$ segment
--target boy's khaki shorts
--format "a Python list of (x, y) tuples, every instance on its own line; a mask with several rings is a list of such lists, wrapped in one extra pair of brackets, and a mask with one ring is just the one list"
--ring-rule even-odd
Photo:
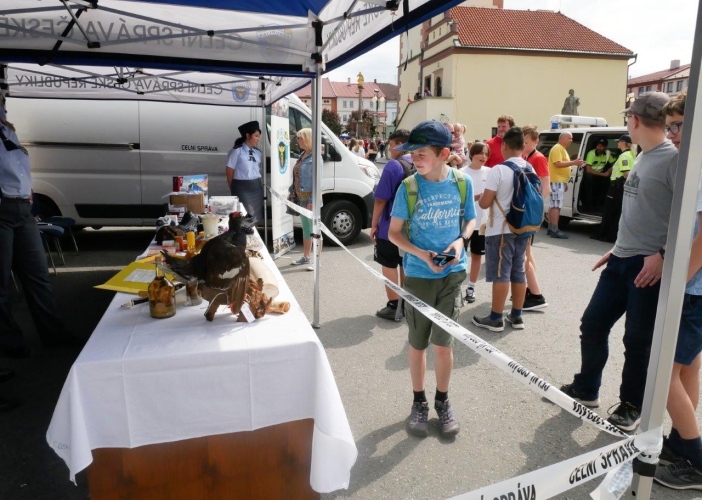
[[(461, 285), (466, 277), (466, 271), (454, 272), (443, 278), (433, 279), (406, 277), (405, 282), (405, 289), (427, 304), (455, 321), (458, 319), (463, 302), (461, 291)], [(435, 325), (425, 316), (415, 310), (410, 304), (406, 303), (405, 311), (409, 329), (409, 345), (418, 350), (425, 350), (430, 343), (437, 346), (452, 347), (454, 338), (443, 329)]]

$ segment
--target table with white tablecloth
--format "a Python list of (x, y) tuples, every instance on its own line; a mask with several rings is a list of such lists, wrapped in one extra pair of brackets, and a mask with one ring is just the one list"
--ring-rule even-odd
[(212, 323), (203, 318), (207, 301), (198, 306), (178, 306), (176, 316), (163, 320), (151, 319), (147, 303), (128, 309), (119, 306), (135, 296), (117, 293), (71, 370), (60, 395), (47, 434), (47, 442), (68, 465), (71, 479), (93, 461), (92, 450), (100, 448), (128, 448), (259, 429), (273, 425), (305, 419), (314, 419), (310, 484), (316, 492), (327, 492), (348, 487), (351, 468), (356, 460), (357, 451), (337, 387), (323, 347), (274, 263), (264, 249), (265, 261), (276, 277), (280, 291), (277, 300), (291, 301), (291, 310), (284, 315), (268, 314), (254, 323), (238, 323), (226, 308), (221, 307)]

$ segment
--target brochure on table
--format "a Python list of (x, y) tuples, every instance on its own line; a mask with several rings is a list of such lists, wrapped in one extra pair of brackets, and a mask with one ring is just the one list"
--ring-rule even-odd
[[(271, 135), (271, 189), (286, 199), (293, 179), (290, 158), (290, 149), (288, 99), (282, 99), (271, 105), (271, 121), (270, 125)], [(273, 246), (272, 256), (275, 260), (295, 247), (293, 232), (293, 217), (287, 213), (285, 204), (278, 197), (270, 196)]]

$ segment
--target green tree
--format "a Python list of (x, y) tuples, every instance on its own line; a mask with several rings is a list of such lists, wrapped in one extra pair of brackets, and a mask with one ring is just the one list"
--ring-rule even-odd
[(340, 116), (336, 113), (332, 111), (327, 109), (322, 109), (322, 120), (325, 125), (337, 136), (341, 134), (341, 121)]

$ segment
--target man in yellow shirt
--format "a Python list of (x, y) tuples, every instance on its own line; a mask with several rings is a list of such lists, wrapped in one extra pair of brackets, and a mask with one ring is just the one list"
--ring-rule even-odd
[(570, 236), (558, 229), (558, 222), (564, 199), (572, 166), (582, 166), (586, 163), (579, 157), (571, 161), (566, 148), (572, 144), (573, 138), (571, 132), (564, 132), (560, 134), (558, 143), (551, 149), (548, 159), (551, 191), (549, 197), (549, 227), (547, 233), (551, 238), (566, 239)]

